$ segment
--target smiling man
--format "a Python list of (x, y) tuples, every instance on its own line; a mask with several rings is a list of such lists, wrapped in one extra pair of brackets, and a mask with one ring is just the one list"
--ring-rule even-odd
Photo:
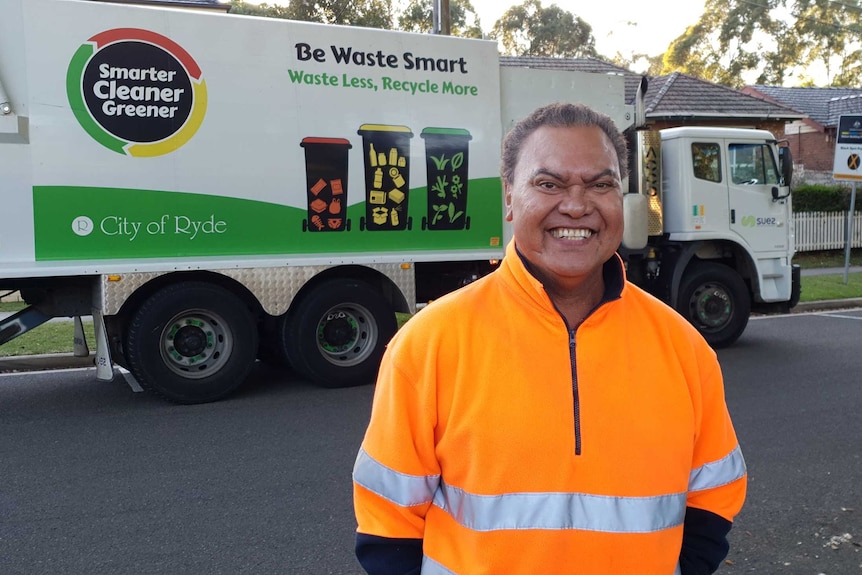
[(515, 126), (504, 141), (502, 172), (507, 216), (515, 236), (498, 271), (426, 307), (394, 337), (382, 362), (370, 423), (354, 468), (354, 497), (358, 528), (356, 550), (360, 562), (370, 575), (455, 574), (708, 575), (716, 570), (728, 551), (726, 536), (746, 494), (745, 466), (725, 404), (721, 374), (714, 352), (680, 315), (628, 282), (617, 251), (623, 232), (622, 185), (628, 158), (623, 138), (609, 118), (580, 105), (558, 104), (539, 109)]

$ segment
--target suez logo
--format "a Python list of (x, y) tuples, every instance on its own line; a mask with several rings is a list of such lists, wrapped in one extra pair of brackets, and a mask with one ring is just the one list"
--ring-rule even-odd
[(179, 45), (165, 36), (147, 30), (131, 28), (118, 28), (102, 32), (92, 37), (77, 50), (68, 67), (66, 84), (68, 97), (73, 113), (86, 132), (105, 147), (122, 154), (138, 157), (154, 157), (172, 152), (190, 140), (202, 123), (207, 105), (207, 89), (201, 71), (194, 59)]
[(764, 218), (748, 215), (750, 216), (745, 216), (741, 219), (741, 223), (743, 227), (768, 227), (777, 226), (778, 222), (777, 218), (773, 217)]

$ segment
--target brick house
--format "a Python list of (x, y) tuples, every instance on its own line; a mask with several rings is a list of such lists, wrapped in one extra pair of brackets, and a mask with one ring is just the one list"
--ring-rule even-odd
[(806, 117), (788, 123), (784, 128), (783, 135), (789, 142), (796, 166), (796, 171), (800, 180), (811, 183), (834, 183), (832, 176), (836, 133), (839, 117), (843, 114), (862, 114), (862, 88), (817, 88), (813, 87), (791, 88), (756, 85), (746, 87), (742, 92), (767, 101), (782, 104), (803, 113)]

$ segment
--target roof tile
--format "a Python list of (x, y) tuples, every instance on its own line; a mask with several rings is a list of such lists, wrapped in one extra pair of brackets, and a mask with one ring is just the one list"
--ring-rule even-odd
[(788, 87), (756, 85), (747, 88), (749, 92), (757, 92), (775, 101), (804, 113), (816, 122), (826, 127), (837, 126), (838, 118), (842, 113), (862, 113), (862, 88), (843, 88), (829, 87), (825, 88), (809, 87)]

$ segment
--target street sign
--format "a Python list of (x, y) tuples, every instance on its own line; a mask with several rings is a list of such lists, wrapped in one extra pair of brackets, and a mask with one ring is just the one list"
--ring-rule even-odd
[(862, 181), (862, 115), (841, 115), (839, 119), (834, 156), (833, 174), (834, 180)]
[(852, 182), (851, 190), (850, 207), (847, 216), (847, 224), (845, 228), (845, 251), (844, 284), (848, 284), (848, 278), (851, 244), (851, 239), (853, 235), (853, 215), (855, 210), (856, 192), (856, 181), (862, 181), (862, 115), (841, 115), (839, 119), (834, 157), (833, 176), (835, 180), (848, 180)]

